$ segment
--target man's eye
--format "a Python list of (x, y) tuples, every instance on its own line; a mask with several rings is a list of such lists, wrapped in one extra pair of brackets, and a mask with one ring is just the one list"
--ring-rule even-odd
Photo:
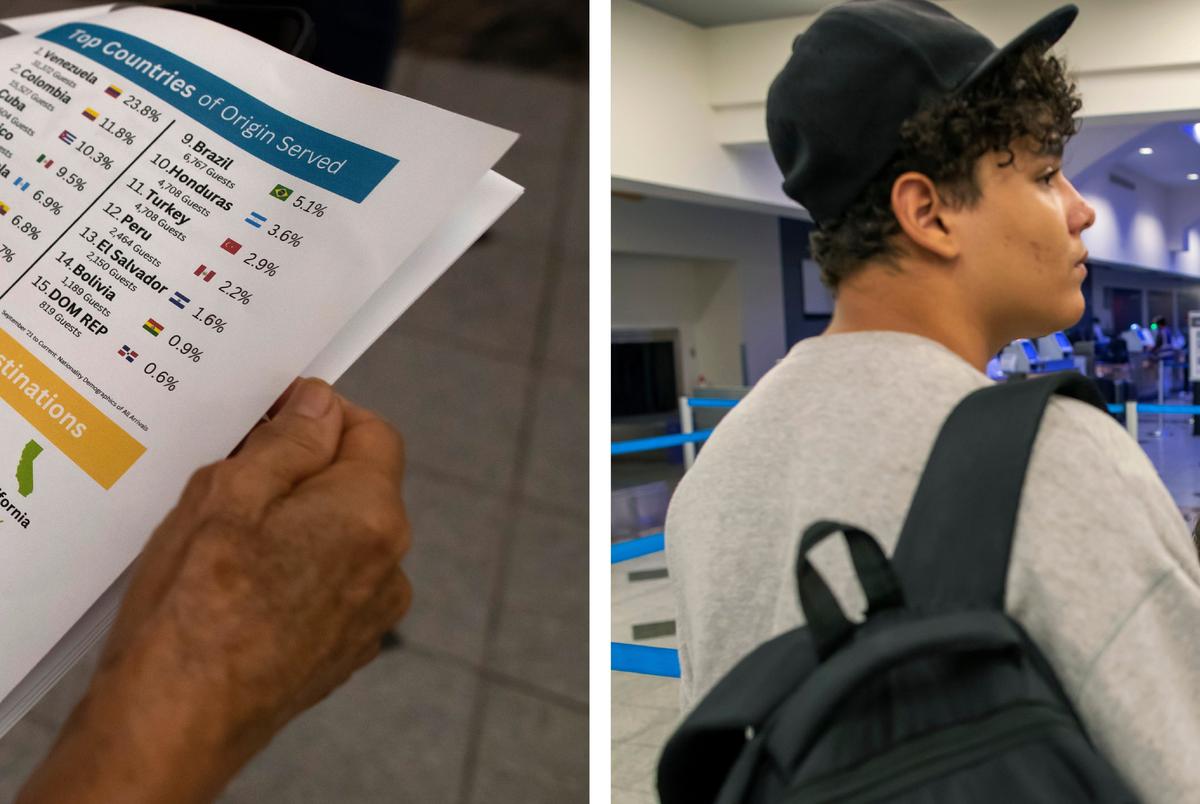
[(1043, 176), (1040, 180), (1041, 181), (1048, 185), (1050, 185), (1054, 177), (1059, 173), (1059, 169), (1055, 169)]

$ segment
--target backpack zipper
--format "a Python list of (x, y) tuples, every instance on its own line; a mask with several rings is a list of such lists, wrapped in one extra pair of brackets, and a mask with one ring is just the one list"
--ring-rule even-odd
[(1001, 710), (977, 721), (948, 727), (905, 743), (850, 770), (838, 772), (791, 790), (783, 800), (784, 804), (819, 804), (823, 802), (845, 802), (849, 796), (869, 795), (873, 801), (891, 795), (928, 779), (938, 777), (1020, 743), (1033, 734), (1056, 728), (1077, 729), (1076, 721), (1059, 709), (1045, 704), (1024, 704)]

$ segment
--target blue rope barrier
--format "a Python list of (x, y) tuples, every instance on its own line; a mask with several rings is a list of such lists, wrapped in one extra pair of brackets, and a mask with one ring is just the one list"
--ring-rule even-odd
[(698, 398), (687, 398), (687, 403), (689, 407), (698, 408), (733, 408), (741, 401), (738, 399), (699, 398)]
[(681, 674), (677, 650), (673, 649), (623, 643), (611, 642), (611, 663), (613, 671), (617, 671), (678, 678)]
[(1123, 414), (1125, 411), (1125, 406), (1118, 404), (1108, 404), (1107, 408), (1110, 413), (1117, 414)]
[(1188, 405), (1171, 405), (1143, 404), (1139, 403), (1136, 407), (1138, 413), (1161, 414), (1200, 415), (1200, 406)]
[(708, 429), (686, 434), (680, 434), (639, 439), (611, 443), (611, 455), (620, 455), (680, 446), (687, 443), (696, 443), (706, 440), (712, 433), (713, 429)]
[(665, 550), (665, 539), (663, 531), (646, 536), (620, 542), (613, 544), (611, 548), (611, 563), (613, 564)]

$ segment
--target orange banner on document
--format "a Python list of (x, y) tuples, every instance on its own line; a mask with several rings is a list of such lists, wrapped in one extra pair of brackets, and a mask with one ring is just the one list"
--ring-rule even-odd
[(19, 414), (81, 469), (107, 490), (145, 453), (145, 448), (83, 396), (76, 391), (5, 331), (0, 330), (0, 399)]

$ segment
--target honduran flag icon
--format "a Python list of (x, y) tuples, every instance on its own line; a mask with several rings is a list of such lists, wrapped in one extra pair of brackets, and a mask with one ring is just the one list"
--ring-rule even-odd
[(114, 85), (109, 85), (105, 91), (110, 97), (116, 98), (120, 96), (123, 91), (119, 88)]

